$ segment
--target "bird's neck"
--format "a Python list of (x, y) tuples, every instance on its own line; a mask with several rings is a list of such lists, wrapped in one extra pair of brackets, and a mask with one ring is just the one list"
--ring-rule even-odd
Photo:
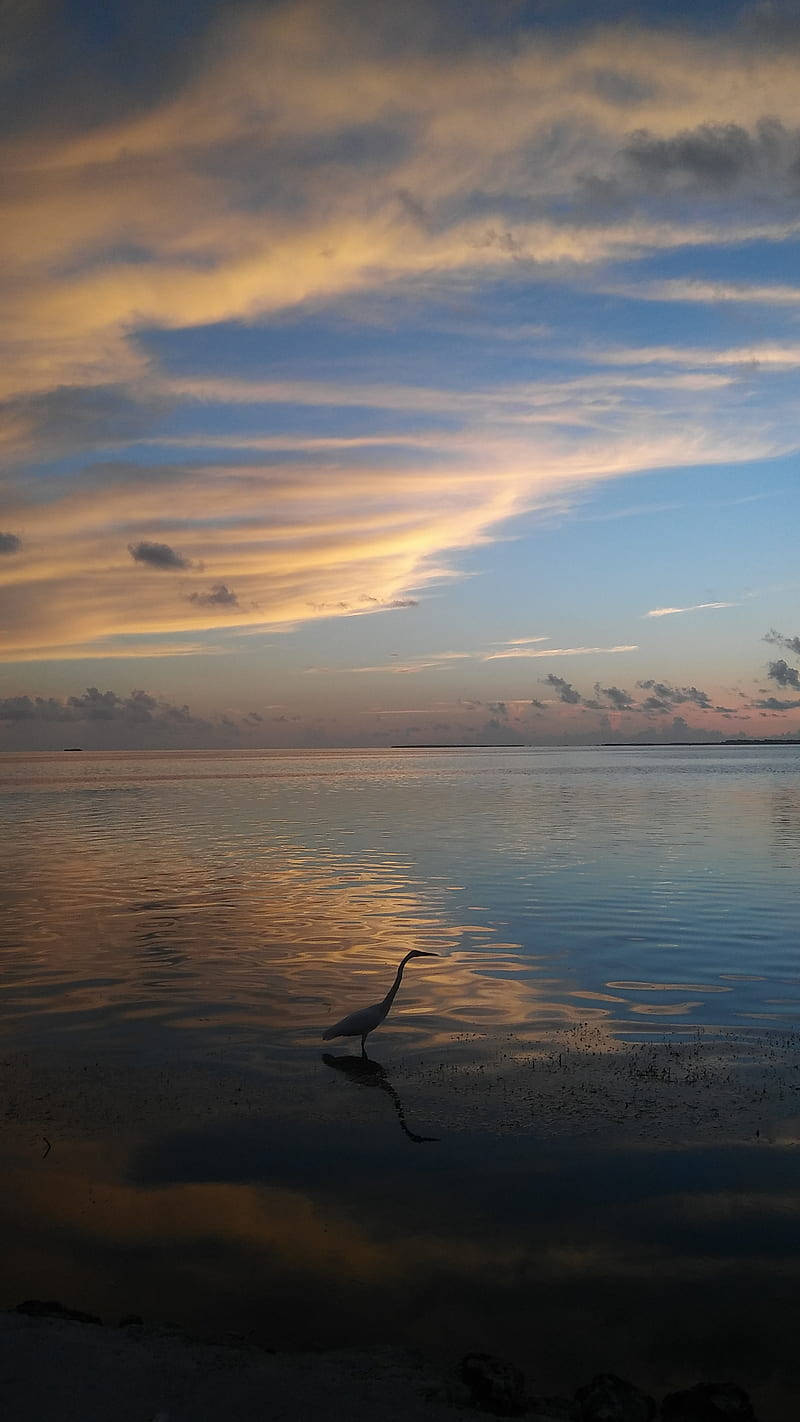
[(388, 1012), (399, 988), (406, 963), (411, 955), (409, 954), (401, 961), (393, 984), (382, 1003), (385, 1012)]

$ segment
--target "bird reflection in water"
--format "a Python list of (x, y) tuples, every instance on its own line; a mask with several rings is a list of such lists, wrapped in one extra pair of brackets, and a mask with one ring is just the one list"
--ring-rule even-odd
[(342, 1073), (351, 1081), (360, 1086), (373, 1087), (386, 1092), (392, 1100), (402, 1132), (414, 1143), (436, 1143), (440, 1138), (417, 1134), (410, 1129), (406, 1122), (403, 1104), (395, 1088), (386, 1074), (384, 1067), (377, 1061), (370, 1058), (365, 1054), (339, 1056), (324, 1052), (322, 1059), (326, 1066)]

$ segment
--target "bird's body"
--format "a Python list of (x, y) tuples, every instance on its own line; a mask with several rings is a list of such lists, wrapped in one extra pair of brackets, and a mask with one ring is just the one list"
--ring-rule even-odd
[(361, 1037), (362, 1052), (366, 1051), (365, 1044), (367, 1035), (380, 1025), (386, 1018), (399, 988), (406, 963), (412, 958), (423, 956), (438, 956), (437, 954), (424, 952), (420, 950), (412, 950), (401, 961), (393, 984), (386, 996), (382, 1001), (350, 1013), (323, 1033), (323, 1040), (329, 1040), (339, 1037)]

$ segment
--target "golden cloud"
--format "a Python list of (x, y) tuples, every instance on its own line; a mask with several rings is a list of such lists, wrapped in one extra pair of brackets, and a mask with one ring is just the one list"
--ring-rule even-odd
[[(8, 514), (24, 535), (23, 553), (0, 571), (6, 602), (0, 656), (26, 658), (113, 645), (114, 637), (183, 636), (210, 627), (286, 626), (358, 601), (366, 587), (380, 586), (389, 601), (448, 574), (447, 553), (485, 541), (498, 524), (588, 483), (648, 468), (763, 456), (794, 447), (795, 424), (737, 410), (735, 435), (722, 407), (746, 364), (786, 370), (800, 361), (796, 348), (765, 341), (751, 350), (588, 352), (593, 364), (697, 366), (697, 371), (649, 376), (635, 370), (487, 389), (434, 390), (385, 382), (247, 380), (165, 372), (138, 340), (144, 330), (266, 320), (285, 309), (353, 299), (404, 283), (471, 283), (511, 272), (587, 269), (605, 261), (679, 246), (787, 238), (800, 229), (791, 212), (756, 221), (746, 206), (708, 215), (700, 205), (677, 217), (642, 201), (594, 210), (583, 201), (587, 172), (618, 181), (625, 143), (638, 131), (657, 142), (708, 123), (752, 131), (767, 112), (788, 131), (800, 121), (795, 58), (771, 48), (611, 27), (564, 42), (519, 35), (507, 49), (464, 49), (447, 56), (392, 50), (379, 25), (345, 30), (327, 5), (297, 3), (221, 21), (189, 79), (124, 117), (46, 124), (6, 139), (2, 156), (9, 177), (0, 209), (0, 261), (5, 272), (0, 343), (0, 439), (9, 458), (34, 460), (50, 439), (119, 448), (130, 437), (69, 408), (69, 392), (121, 388), (133, 407), (154, 401), (316, 405), (339, 411), (366, 406), (404, 413), (395, 435), (307, 434), (232, 436), (229, 453), (303, 456), (289, 463), (197, 463), (77, 477), (66, 490), (53, 483), (7, 493)], [(203, 587), (188, 573), (169, 581), (130, 565), (127, 544), (155, 538), (203, 568)], [(234, 590), (237, 602), (209, 607), (201, 592), (213, 584)], [(215, 432), (186, 440), (212, 452), (225, 442)], [(528, 336), (540, 355), (550, 348), (545, 326)], [(57, 392), (59, 419), (46, 413)]]

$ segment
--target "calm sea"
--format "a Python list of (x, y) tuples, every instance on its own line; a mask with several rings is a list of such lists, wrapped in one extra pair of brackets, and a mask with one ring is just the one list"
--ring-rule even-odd
[[(3, 755), (0, 759), (0, 966), (2, 1305), (30, 1296), (56, 1297), (111, 1318), (129, 1311), (211, 1332), (233, 1329), (278, 1346), (325, 1346), (395, 1339), (456, 1354), (478, 1346), (514, 1356), (551, 1387), (611, 1367), (659, 1385), (733, 1369), (769, 1397), (786, 1384), (800, 1275), (799, 1180), (791, 1102), (800, 1022), (800, 746), (291, 753), (261, 752)], [(390, 1019), (369, 1041), (370, 1063), (360, 1063), (350, 1042), (322, 1043), (321, 1032), (346, 1011), (384, 996), (399, 959), (412, 947), (440, 955), (410, 964)], [(745, 1061), (755, 1074), (731, 1094), (731, 1074)]]

